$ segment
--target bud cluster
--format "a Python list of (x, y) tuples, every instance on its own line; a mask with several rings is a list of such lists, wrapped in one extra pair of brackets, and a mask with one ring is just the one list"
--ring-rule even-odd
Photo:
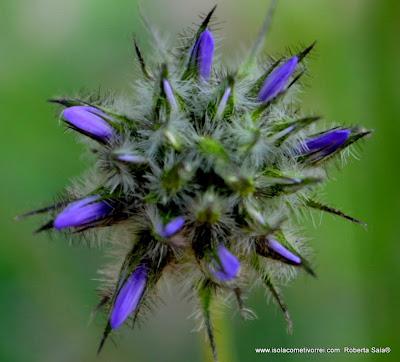
[(236, 300), (241, 313), (245, 311), (242, 295), (247, 288), (258, 282), (268, 290), (284, 314), (290, 329), (290, 317), (276, 284), (302, 270), (314, 276), (301, 236), (295, 231), (296, 217), (300, 211), (312, 208), (340, 216), (355, 222), (359, 221), (317, 200), (314, 193), (326, 179), (329, 161), (370, 131), (361, 128), (341, 126), (324, 129), (318, 127), (318, 117), (301, 114), (293, 96), (300, 84), (301, 75), (306, 71), (305, 61), (313, 46), (289, 56), (268, 61), (258, 61), (258, 45), (253, 50), (248, 58), (232, 72), (215, 63), (215, 40), (210, 21), (214, 8), (182, 48), (160, 61), (147, 62), (136, 43), (135, 47), (141, 69), (135, 88), (136, 103), (127, 112), (118, 101), (65, 98), (51, 100), (62, 106), (61, 121), (87, 141), (96, 161), (92, 171), (85, 176), (85, 186), (78, 184), (69, 189), (64, 200), (48, 208), (37, 210), (51, 217), (40, 229), (63, 231), (72, 235), (103, 238), (115, 259), (102, 273), (105, 285), (100, 288), (101, 300), (99, 305), (108, 316), (100, 350), (108, 335), (130, 320), (134, 323), (155, 295), (161, 278), (176, 277), (182, 281), (183, 289), (197, 295), (215, 360), (216, 354), (210, 310), (213, 299), (222, 293), (231, 294)]

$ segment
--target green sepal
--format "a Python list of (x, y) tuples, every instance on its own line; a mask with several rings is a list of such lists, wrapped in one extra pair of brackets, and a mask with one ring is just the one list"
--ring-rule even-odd
[(255, 186), (254, 179), (251, 177), (246, 176), (238, 174), (228, 174), (230, 175), (225, 175), (224, 179), (227, 185), (233, 190), (242, 196), (245, 197), (252, 195), (255, 191)]
[(299, 61), (300, 62), (309, 55), (310, 52), (312, 51), (316, 44), (316, 41), (313, 42), (313, 43), (308, 46), (303, 50), (297, 54)]
[(42, 214), (47, 213), (54, 210), (62, 207), (66, 205), (68, 203), (64, 202), (60, 202), (55, 204), (38, 209), (33, 210), (20, 215), (15, 216), (14, 220), (19, 221), (29, 217)]
[(251, 133), (251, 138), (249, 142), (242, 144), (238, 147), (238, 151), (245, 156), (249, 154), (259, 141), (262, 134), (260, 129), (258, 126), (254, 125), (253, 127), (247, 128), (247, 132)]
[(229, 160), (229, 156), (223, 145), (217, 140), (209, 136), (203, 136), (199, 138), (198, 143), (198, 147), (200, 152), (207, 157), (225, 162)]
[(182, 149), (182, 143), (180, 137), (176, 134), (172, 132), (171, 131), (170, 129), (166, 128), (165, 128), (163, 132), (163, 134), (168, 143), (177, 151), (181, 151)]
[(168, 78), (168, 71), (167, 64), (163, 63), (158, 77), (155, 83), (153, 94), (153, 104), (154, 104), (152, 113), (153, 118), (159, 123), (162, 118), (162, 110), (167, 110), (167, 115), (169, 116), (170, 111), (168, 103), (165, 96), (163, 85), (163, 79)]
[(324, 179), (320, 177), (290, 177), (277, 170), (272, 169), (268, 169), (264, 171), (262, 180), (263, 188), (258, 187), (256, 192), (258, 196), (269, 197), (275, 197), (286, 194), (287, 195), (298, 192), (304, 188), (307, 187), (313, 186), (324, 181)]
[(301, 130), (305, 128), (315, 122), (319, 121), (322, 117), (314, 116), (310, 116), (290, 121), (285, 121), (274, 124), (271, 131), (271, 137), (275, 139), (275, 145), (279, 147), (280, 145), (290, 137), (294, 135)]
[(183, 188), (186, 183), (192, 178), (194, 171), (192, 166), (185, 162), (179, 162), (172, 167), (164, 171), (161, 176), (161, 183), (163, 188), (169, 193), (174, 194)]
[(253, 255), (251, 260), (251, 264), (254, 269), (259, 276), (265, 286), (270, 292), (276, 304), (277, 304), (284, 316), (287, 326), (288, 333), (291, 334), (293, 330), (293, 323), (287, 306), (280, 293), (273, 280), (271, 276), (261, 264), (258, 255)]
[(313, 199), (306, 199), (305, 201), (307, 206), (314, 209), (329, 213), (340, 217), (363, 226), (367, 226), (367, 224), (362, 221), (351, 216), (345, 213), (340, 210), (327, 205)]
[(217, 199), (216, 195), (211, 192), (206, 192), (203, 197), (205, 199), (205, 203), (198, 207), (195, 214), (197, 222), (201, 223), (205, 223), (210, 225), (215, 224), (220, 220), (223, 211), (220, 204)]
[(141, 51), (136, 39), (134, 39), (134, 46), (136, 55), (138, 59), (141, 70), (145, 78), (149, 80), (153, 80), (153, 77), (148, 69)]

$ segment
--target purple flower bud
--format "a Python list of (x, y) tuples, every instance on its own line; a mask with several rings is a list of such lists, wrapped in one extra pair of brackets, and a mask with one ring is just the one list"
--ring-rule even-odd
[(266, 103), (276, 97), (280, 93), (284, 90), (290, 78), (295, 71), (298, 64), (298, 57), (294, 56), (278, 67), (271, 72), (266, 79), (258, 95), (258, 101)]
[(134, 271), (125, 282), (124, 284), (118, 293), (113, 306), (109, 322), (112, 329), (116, 329), (120, 327), (132, 312), (136, 310), (143, 296), (148, 277), (148, 271), (146, 266), (140, 264)]
[(158, 225), (156, 229), (157, 229), (157, 233), (162, 237), (165, 238), (169, 238), (171, 237), (180, 231), (183, 227), (185, 223), (185, 219), (181, 216), (180, 216), (173, 219), (164, 226)]
[(167, 79), (163, 79), (163, 89), (168, 101), (170, 105), (173, 110), (177, 110), (178, 106), (176, 100), (171, 86), (168, 80)]
[(229, 281), (237, 277), (240, 269), (240, 263), (237, 257), (231, 253), (227, 248), (220, 244), (217, 248), (217, 254), (218, 260), (213, 260), (212, 266), (210, 266), (210, 270), (214, 276), (214, 277), (223, 282)]
[(121, 161), (134, 164), (138, 164), (145, 163), (146, 161), (146, 159), (144, 157), (130, 153), (123, 153), (119, 154), (115, 157), (120, 161)]
[(218, 106), (217, 113), (216, 112), (217, 118), (219, 118), (223, 115), (229, 98), (231, 94), (232, 89), (228, 86), (225, 90), (225, 91)]
[(114, 131), (110, 124), (103, 118), (107, 115), (95, 107), (85, 106), (73, 106), (65, 109), (62, 113), (62, 118), (70, 125), (75, 129), (80, 132), (96, 140), (105, 141), (113, 135)]
[(276, 240), (272, 238), (268, 238), (267, 241), (269, 249), (273, 252), (277, 254), (288, 262), (293, 264), (300, 265), (302, 262), (300, 257), (291, 252)]
[(79, 227), (84, 226), (93, 222), (104, 218), (112, 212), (113, 208), (109, 204), (104, 201), (100, 201), (96, 202), (101, 197), (98, 195), (93, 195), (77, 201), (70, 203), (62, 212), (58, 214), (53, 223), (54, 227), (59, 230), (66, 228), (73, 227)]
[(303, 154), (311, 154), (317, 152), (321, 152), (321, 155), (324, 157), (336, 151), (347, 141), (351, 134), (351, 131), (347, 129), (333, 129), (311, 138), (307, 139), (304, 144), (301, 150)]
[(193, 49), (194, 54), (196, 59), (196, 64), (198, 69), (198, 73), (203, 80), (207, 80), (210, 78), (214, 52), (214, 38), (211, 32), (207, 28), (199, 37)]

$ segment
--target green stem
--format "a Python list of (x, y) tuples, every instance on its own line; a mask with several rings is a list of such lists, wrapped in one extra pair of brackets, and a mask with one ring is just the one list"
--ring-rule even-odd
[[(233, 335), (232, 330), (231, 324), (227, 317), (227, 312), (224, 310), (223, 312), (219, 312), (218, 315), (212, 314), (212, 325), (214, 333), (214, 338), (216, 346), (218, 353), (218, 362), (238, 362), (235, 354), (234, 343), (232, 340)], [(210, 346), (210, 341), (208, 337), (207, 339), (203, 339), (203, 350), (204, 362), (215, 362)]]

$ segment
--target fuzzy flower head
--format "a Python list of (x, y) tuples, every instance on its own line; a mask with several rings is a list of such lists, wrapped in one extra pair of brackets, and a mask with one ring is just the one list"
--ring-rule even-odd
[[(293, 325), (277, 285), (302, 271), (315, 276), (304, 239), (296, 229), (297, 215), (308, 209), (320, 210), (360, 224), (356, 219), (318, 200), (315, 190), (321, 187), (331, 172), (330, 164), (346, 149), (370, 132), (358, 126), (339, 126), (326, 129), (319, 124), (320, 118), (306, 113), (292, 95), (301, 87), (301, 75), (307, 71), (307, 56), (314, 46), (269, 62), (260, 55), (265, 36), (264, 31), (236, 69), (227, 68), (216, 62), (215, 51), (216, 32), (211, 21), (215, 7), (194, 31), (184, 37), (175, 50), (150, 63), (135, 42), (139, 68), (133, 94), (127, 98), (117, 94), (112, 98), (93, 95), (87, 98), (61, 98), (51, 100), (61, 106), (61, 119), (88, 142), (88, 151), (92, 154), (93, 165), (83, 178), (85, 182), (76, 182), (64, 192), (64, 199), (51, 206), (28, 214), (43, 213), (50, 217), (39, 230), (62, 230), (77, 238), (100, 240), (114, 260), (101, 271), (103, 284), (99, 287), (102, 308), (108, 319), (99, 350), (103, 347), (108, 335), (131, 320), (132, 325), (155, 304), (160, 279), (180, 279), (180, 290), (197, 299), (215, 359), (217, 358), (211, 314), (214, 299), (227, 294), (235, 298), (242, 315), (247, 311), (242, 295), (257, 283), (267, 289), (283, 313), (288, 325)], [(154, 43), (154, 49), (166, 49), (164, 44)], [(262, 29), (268, 29), (270, 13)]]

